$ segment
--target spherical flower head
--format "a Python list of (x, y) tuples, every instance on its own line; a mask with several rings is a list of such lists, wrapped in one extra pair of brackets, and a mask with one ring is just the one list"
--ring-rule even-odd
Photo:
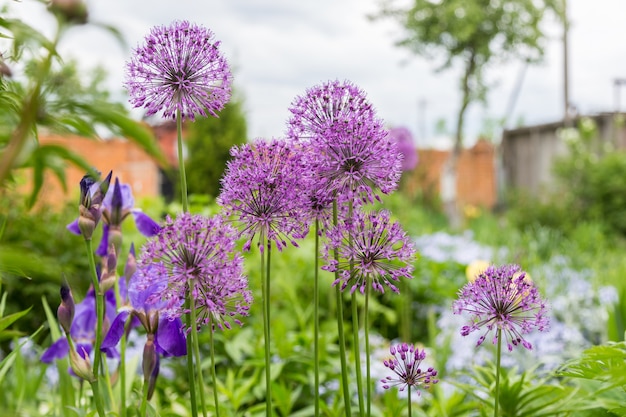
[(364, 124), (375, 120), (375, 111), (372, 105), (368, 100), (365, 92), (349, 81), (341, 82), (335, 80), (307, 89), (303, 96), (296, 96), (289, 109), (291, 116), (288, 122), (288, 138), (299, 141), (313, 140), (325, 134), (329, 128), (342, 124), (346, 121), (359, 121)]
[(228, 162), (222, 182), (222, 190), (217, 200), (220, 205), (224, 207), (227, 215), (236, 215), (241, 226), (241, 235), (247, 238), (244, 249), (249, 250), (253, 240), (258, 234), (260, 251), (264, 251), (264, 245), (274, 242), (279, 250), (285, 247), (288, 241), (297, 246), (296, 240), (305, 237), (308, 231), (306, 183), (303, 173), (304, 169), (302, 154), (293, 143), (274, 139), (272, 140), (258, 140), (252, 144), (247, 144), (231, 149), (232, 160)]
[(374, 109), (367, 99), (364, 92), (349, 82), (341, 83), (335, 81), (308, 90), (305, 96), (296, 98), (290, 110), (293, 115), (289, 122), (288, 136), (292, 141), (308, 143), (306, 155), (307, 174), (326, 188), (331, 195), (356, 200), (373, 201), (377, 196), (375, 191), (379, 189), (386, 195), (396, 188), (400, 177), (402, 156), (384, 128), (382, 121), (376, 118)]
[(227, 61), (219, 50), (220, 42), (214, 40), (214, 33), (207, 28), (184, 21), (175, 21), (171, 25), (154, 27), (146, 37), (144, 44), (136, 48), (126, 66), (127, 71), (125, 85), (130, 95), (130, 103), (135, 107), (146, 107), (148, 117), (162, 110), (164, 118), (175, 118), (177, 111), (184, 118), (193, 120), (197, 114), (207, 117), (207, 113), (215, 117), (230, 99), (232, 76)]
[(428, 389), (434, 384), (438, 383), (437, 377), (437, 371), (430, 367), (425, 369), (421, 367), (422, 362), (426, 357), (426, 352), (413, 345), (402, 343), (402, 344), (390, 347), (391, 358), (383, 362), (384, 366), (393, 371), (395, 375), (387, 377), (381, 380), (384, 389), (389, 389), (394, 386), (398, 386), (400, 391), (404, 391), (405, 387), (420, 387), (423, 389)]
[[(139, 273), (144, 274), (141, 278), (143, 287), (154, 286), (159, 289), (148, 301), (162, 306), (162, 313), (171, 318), (177, 318), (189, 311), (182, 306), (190, 289), (199, 312), (198, 325), (207, 324), (210, 317), (213, 324), (221, 328), (229, 327), (228, 319), (236, 315), (247, 315), (251, 297), (247, 287), (247, 280), (242, 274), (242, 258), (234, 253), (237, 232), (220, 216), (207, 217), (185, 213), (180, 215), (174, 220), (168, 217), (158, 235), (145, 243), (143, 253), (139, 260)], [(158, 286), (159, 282), (166, 282), (166, 285)]]
[(389, 130), (389, 134), (391, 138), (396, 144), (398, 150), (402, 156), (402, 171), (408, 171), (412, 170), (417, 166), (418, 158), (417, 150), (411, 132), (405, 127), (396, 127)]
[[(483, 343), (488, 333), (493, 330), (500, 330), (506, 339), (507, 347), (509, 351), (520, 344), (527, 349), (532, 349), (531, 343), (524, 339), (523, 335), (529, 333), (536, 328), (540, 331), (546, 331), (549, 326), (546, 303), (540, 296), (538, 290), (533, 282), (527, 278), (518, 265), (507, 265), (499, 267), (491, 266), (477, 276), (475, 280), (465, 285), (459, 292), (459, 298), (453, 303), (453, 312), (457, 314), (468, 313), (472, 316), (470, 324), (463, 326), (460, 333), (465, 336), (474, 331), (479, 330), (485, 331), (477, 342), (477, 346)], [(499, 331), (496, 331), (492, 342), (496, 343)]]
[[(357, 209), (352, 216), (340, 220), (339, 224), (327, 233), (328, 241), (325, 245), (323, 255), (327, 264), (321, 268), (331, 272), (339, 271), (339, 277), (332, 285), (341, 284), (341, 291), (349, 286), (352, 294), (357, 288), (363, 294), (369, 281), (374, 290), (384, 293), (384, 284), (397, 294), (399, 290), (391, 281), (397, 282), (402, 278), (412, 279), (413, 263), (415, 255), (415, 249), (410, 239), (398, 222), (391, 222), (389, 211), (373, 212), (364, 213)], [(334, 257), (335, 249), (338, 254), (338, 261)]]

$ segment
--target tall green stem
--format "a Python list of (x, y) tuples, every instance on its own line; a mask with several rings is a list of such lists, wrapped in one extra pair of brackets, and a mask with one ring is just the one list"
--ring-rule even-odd
[(192, 327), (191, 328), (191, 335), (193, 348), (193, 352), (195, 361), (198, 384), (198, 390), (203, 416), (206, 417), (206, 405), (204, 395), (204, 388), (203, 375), (199, 348), (197, 318), (195, 304), (193, 293), (193, 282), (190, 278), (188, 282), (190, 305), (190, 314)]
[[(193, 350), (193, 343), (191, 333), (188, 333), (186, 339), (186, 348), (187, 354), (186, 358), (187, 370), (189, 385), (191, 409), (192, 417), (198, 417), (196, 390), (196, 385), (194, 375)], [(196, 324), (192, 320), (191, 315), (187, 314), (185, 318), (187, 329), (191, 329)], [(188, 289), (187, 299), (185, 303), (186, 309), (190, 311), (192, 303), (191, 296), (191, 289)]]
[[(269, 285), (270, 265), (270, 242), (268, 241), (264, 251), (261, 251), (262, 294), (263, 302), (264, 341), (265, 357), (265, 372), (266, 394), (266, 416), (271, 417), (272, 415), (271, 373), (270, 342), (270, 289)], [(265, 261), (267, 255), (267, 266)]]
[(359, 327), (359, 319), (357, 302), (355, 291), (351, 295), (352, 322), (353, 334), (353, 342), (354, 358), (356, 375), (357, 389), (359, 408), (359, 416), (364, 417), (365, 409), (363, 394), (363, 387), (360, 352)]
[[(126, 417), (127, 413), (126, 406), (126, 367), (126, 345), (127, 325), (125, 322), (124, 331), (122, 335), (120, 349), (120, 361), (118, 366), (120, 374), (120, 417)], [(115, 284), (116, 304), (118, 311), (123, 306), (123, 302), (120, 291), (119, 279), (115, 279)]]
[(95, 262), (91, 239), (85, 239), (85, 244), (88, 256), (89, 265), (91, 273), (93, 289), (95, 294), (96, 302), (96, 332), (94, 346), (94, 356), (93, 373), (95, 381), (91, 383), (94, 397), (100, 417), (104, 417), (104, 407), (99, 387), (101, 354), (100, 347), (102, 343), (103, 335), (104, 299), (99, 283)]
[(177, 128), (177, 146), (179, 169), (181, 192), (183, 213), (188, 211), (188, 205), (187, 186), (185, 165), (184, 158), (183, 146), (182, 131), (182, 120), (181, 111), (177, 110), (176, 116)]
[(318, 275), (319, 259), (319, 220), (316, 218), (315, 225), (315, 258), (314, 281), (314, 387), (315, 391), (314, 394), (315, 404), (314, 402), (315, 417), (319, 417), (320, 409), (319, 402), (320, 398), (319, 391), (320, 384), (319, 377), (319, 279)]
[(366, 278), (365, 299), (364, 310), (364, 321), (365, 343), (366, 367), (366, 382), (367, 390), (366, 388), (367, 408), (367, 417), (371, 416), (371, 370), (370, 372), (371, 364), (371, 357), (369, 337), (369, 301), (371, 282), (371, 277), (368, 275)]
[[(353, 344), (355, 367), (356, 374), (357, 390), (359, 409), (359, 416), (364, 417), (365, 409), (363, 395), (363, 384), (361, 366), (360, 344), (359, 331), (360, 330), (358, 308), (356, 297), (356, 293), (352, 292), (351, 297), (353, 340)], [(354, 277), (354, 260), (350, 258), (349, 265), (350, 278)], [(349, 200), (348, 217), (352, 219), (353, 211), (353, 202)], [(349, 233), (348, 240), (349, 245), (352, 251), (353, 243), (353, 238), (352, 233)]]
[[(183, 148), (182, 127), (182, 115), (180, 110), (177, 110), (176, 116), (177, 132), (177, 148), (179, 169), (181, 193), (181, 200), (183, 212), (188, 212), (188, 202), (186, 176)], [(192, 417), (197, 417), (198, 413), (197, 408), (196, 385), (195, 386), (193, 355), (193, 337), (189, 333), (186, 340), (187, 358), (187, 370), (189, 381), (189, 386), (191, 407)], [(192, 329), (196, 325), (190, 314), (186, 314), (186, 325), (188, 329)], [(190, 311), (193, 304), (191, 298), (191, 286), (187, 295), (186, 306)]]
[(407, 387), (408, 391), (408, 417), (412, 417), (412, 408), (411, 391), (411, 387), (410, 385)]
[(143, 385), (142, 398), (140, 409), (140, 417), (146, 417), (147, 415), (147, 405), (148, 401), (149, 385), (146, 380)]
[(497, 345), (496, 362), (495, 388), (495, 398), (494, 413), (494, 417), (497, 417), (499, 413), (499, 383), (500, 377), (501, 355), (501, 341), (502, 331), (499, 327), (497, 330), (497, 337), (498, 341)]
[[(344, 330), (343, 305), (342, 293), (340, 285), (335, 285), (336, 295), (337, 320), (338, 332), (338, 338), (340, 353), (340, 358), (342, 378), (342, 388), (345, 412), (346, 417), (351, 417), (351, 406), (348, 379), (348, 375), (346, 355), (346, 347)], [(338, 215), (337, 202), (336, 199), (333, 203), (333, 220), (335, 227), (338, 223)], [(338, 262), (339, 257), (338, 250), (334, 249), (334, 259)], [(335, 281), (339, 281), (339, 271), (335, 270)]]
[(213, 332), (214, 332), (212, 320), (210, 320), (209, 325), (210, 350), (211, 362), (211, 373), (213, 389), (214, 397), (215, 413), (216, 417), (220, 417), (219, 408), (218, 392), (217, 382), (215, 362), (214, 347), (214, 336)]

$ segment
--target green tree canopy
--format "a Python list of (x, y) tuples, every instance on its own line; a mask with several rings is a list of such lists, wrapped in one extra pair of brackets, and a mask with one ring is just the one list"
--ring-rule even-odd
[(188, 190), (191, 194), (205, 194), (215, 197), (219, 194), (221, 178), (227, 162), (230, 157), (229, 152), (232, 146), (245, 143), (247, 139), (247, 125), (245, 115), (243, 111), (243, 101), (234, 95), (232, 99), (219, 114), (219, 118), (198, 118), (195, 122), (188, 124), (187, 144), (188, 156), (186, 162), (186, 170)]

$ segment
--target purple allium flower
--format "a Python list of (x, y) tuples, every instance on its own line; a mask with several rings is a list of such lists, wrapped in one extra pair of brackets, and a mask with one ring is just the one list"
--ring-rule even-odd
[(296, 97), (290, 109), (293, 116), (289, 121), (288, 137), (295, 141), (303, 141), (310, 144), (307, 154), (308, 174), (323, 185), (332, 196), (352, 199), (356, 196), (372, 202), (377, 188), (386, 195), (396, 188), (400, 177), (401, 155), (385, 129), (381, 120), (377, 119), (373, 109), (364, 92), (349, 82), (341, 83), (335, 81), (308, 89), (304, 97)]
[[(161, 280), (156, 280), (146, 286), (141, 281), (141, 272), (137, 271), (130, 280), (128, 290), (129, 307), (123, 307), (111, 324), (110, 328), (102, 343), (101, 350), (106, 352), (110, 349), (115, 347), (123, 335), (125, 324), (129, 316), (136, 318), (146, 331), (149, 339), (153, 339), (157, 353), (164, 356), (182, 356), (186, 354), (186, 340), (182, 322), (179, 317), (172, 320), (164, 315), (160, 314), (161, 309), (166, 306), (166, 301), (149, 302), (150, 298), (157, 294), (161, 294), (168, 282)], [(150, 269), (156, 267), (147, 265), (145, 273), (150, 275)]]
[(184, 21), (175, 21), (169, 26), (161, 26), (153, 27), (144, 44), (136, 49), (126, 66), (127, 72), (125, 85), (130, 95), (130, 103), (135, 107), (146, 107), (148, 117), (162, 110), (164, 118), (174, 118), (179, 110), (183, 118), (194, 119), (197, 114), (207, 117), (207, 113), (216, 117), (218, 113), (230, 99), (232, 77), (227, 61), (219, 50), (220, 42), (215, 40), (212, 30)]
[[(540, 331), (546, 331), (549, 326), (546, 303), (542, 300), (534, 283), (526, 277), (518, 265), (506, 265), (500, 267), (490, 266), (483, 272), (479, 274), (475, 281), (467, 284), (459, 291), (459, 298), (453, 303), (453, 313), (458, 314), (466, 312), (471, 314), (471, 323), (460, 328), (463, 337), (476, 330), (483, 329), (484, 333), (477, 342), (477, 346), (483, 343), (490, 330), (501, 330), (506, 339), (509, 352), (520, 344), (530, 350), (533, 346), (522, 337), (536, 328)], [(497, 331), (492, 342), (496, 343), (498, 335)]]
[(348, 122), (359, 123), (369, 123), (375, 120), (375, 110), (367, 98), (365, 92), (349, 81), (341, 82), (335, 80), (307, 89), (305, 95), (296, 97), (289, 108), (292, 115), (288, 123), (288, 137), (293, 140), (316, 140), (320, 137), (326, 135), (329, 129), (341, 129), (343, 124)]
[(414, 143), (412, 133), (405, 127), (396, 127), (389, 130), (389, 134), (392, 140), (396, 143), (398, 151), (403, 155), (402, 164), (402, 171), (408, 171), (412, 170), (417, 166), (418, 160), (418, 156), (416, 147)]
[(248, 287), (247, 278), (242, 274), (243, 260), (240, 254), (234, 252), (237, 232), (219, 216), (207, 217), (185, 213), (180, 215), (174, 220), (168, 217), (159, 234), (144, 245), (144, 251), (139, 261), (140, 285), (145, 288), (155, 286), (147, 302), (158, 302), (163, 314), (170, 318), (175, 318), (190, 312), (182, 306), (190, 287), (195, 302), (194, 306), (198, 314), (197, 325), (210, 324), (221, 329), (230, 327), (230, 318), (236, 323), (241, 324), (236, 315), (247, 316), (252, 297)]
[(253, 144), (247, 144), (231, 149), (232, 160), (228, 162), (222, 182), (222, 190), (217, 200), (220, 205), (224, 207), (227, 215), (237, 215), (242, 227), (241, 234), (248, 239), (243, 250), (249, 250), (255, 235), (259, 236), (259, 246), (262, 252), (265, 244), (274, 242), (279, 250), (286, 246), (286, 240), (297, 246), (295, 240), (306, 236), (308, 229), (307, 209), (309, 204), (307, 197), (302, 154), (293, 143), (274, 139), (270, 141), (258, 140)]
[(429, 389), (431, 385), (438, 383), (437, 377), (437, 371), (430, 367), (424, 370), (420, 366), (422, 362), (426, 357), (426, 352), (413, 345), (403, 343), (399, 345), (390, 347), (390, 352), (393, 357), (383, 362), (385, 366), (394, 372), (395, 376), (388, 376), (381, 380), (384, 389), (388, 389), (395, 386), (399, 387), (399, 391), (403, 391), (407, 387), (420, 387), (424, 389)]
[[(363, 294), (369, 279), (374, 290), (384, 293), (383, 283), (398, 294), (398, 288), (389, 280), (398, 281), (403, 277), (408, 279), (412, 278), (415, 249), (409, 237), (398, 222), (391, 222), (389, 211), (365, 213), (357, 209), (351, 218), (341, 219), (338, 225), (327, 232), (328, 242), (324, 248), (324, 257), (327, 264), (321, 268), (331, 272), (340, 271), (339, 278), (332, 285), (341, 284), (341, 291), (350, 285), (352, 294), (357, 288)], [(334, 250), (338, 250), (339, 260), (334, 260)]]
[[(95, 292), (91, 287), (82, 302), (75, 305), (75, 311), (72, 323), (70, 329), (70, 334), (77, 352), (84, 358), (88, 357), (93, 348), (96, 336), (96, 329), (97, 321)], [(41, 361), (45, 363), (51, 363), (53, 360), (62, 358), (69, 354), (69, 345), (67, 339), (63, 337), (52, 344), (42, 355)], [(105, 304), (105, 323), (113, 321), (116, 309), (115, 295), (113, 290), (109, 290), (105, 294), (104, 300)], [(117, 353), (113, 350), (107, 351), (108, 357), (116, 357)]]

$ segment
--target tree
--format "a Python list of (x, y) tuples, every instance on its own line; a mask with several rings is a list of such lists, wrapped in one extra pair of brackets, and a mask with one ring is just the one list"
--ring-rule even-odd
[(456, 206), (456, 178), (457, 164), (463, 145), (463, 129), (466, 110), (473, 102), (485, 102), (488, 88), (483, 76), (486, 67), (517, 59), (525, 60), (531, 63), (539, 61), (543, 56), (546, 37), (539, 25), (551, 11), (561, 18), (564, 0), (414, 0), (409, 7), (397, 7), (392, 0), (382, 0), (379, 13), (373, 19), (392, 18), (402, 26), (404, 35), (396, 44), (409, 49), (415, 54), (441, 62), (436, 71), (448, 70), (454, 63), (459, 63), (462, 69), (460, 78), (461, 102), (457, 112), (454, 147), (444, 168), (441, 196), (447, 216), (454, 227), (460, 224), (459, 212)]
[[(79, 73), (77, 63), (60, 57), (57, 47), (72, 27), (78, 29), (88, 22), (85, 6), (80, 0), (69, 2), (42, 2), (56, 18), (56, 33), (50, 40), (36, 29), (19, 19), (9, 17), (7, 6), (0, 8), (0, 38), (6, 39), (7, 49), (0, 52), (0, 192), (4, 192), (16, 169), (24, 168), (32, 170), (33, 188), (28, 204), (32, 208), (42, 187), (45, 171), (53, 172), (65, 188), (65, 163), (70, 162), (87, 171), (93, 169), (82, 157), (72, 150), (70, 141), (65, 145), (47, 145), (38, 143), (38, 132), (42, 129), (55, 132), (98, 138), (100, 129), (133, 141), (162, 164), (166, 162), (150, 129), (144, 124), (132, 119), (122, 104), (110, 102), (109, 94), (101, 85), (104, 78), (103, 70), (96, 70), (86, 76)], [(107, 27), (108, 32), (119, 38), (119, 33), (113, 28)]]
[(198, 118), (192, 123), (188, 124), (188, 136), (186, 141), (188, 153), (186, 165), (188, 191), (193, 194), (207, 194), (215, 197), (219, 194), (221, 178), (227, 161), (230, 157), (229, 151), (232, 146), (246, 143), (247, 129), (246, 119), (242, 109), (243, 105), (242, 101), (234, 97), (219, 114), (219, 118)]

